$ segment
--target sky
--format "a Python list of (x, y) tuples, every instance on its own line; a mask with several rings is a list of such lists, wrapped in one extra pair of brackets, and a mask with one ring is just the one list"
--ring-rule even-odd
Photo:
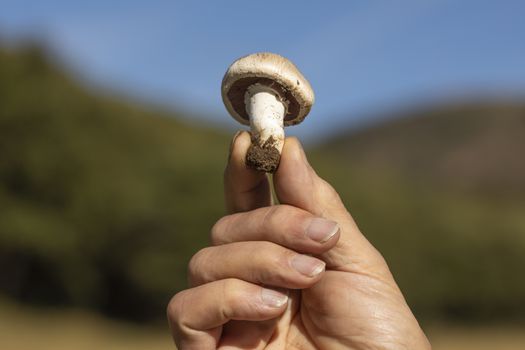
[(488, 1), (456, 0), (252, 1), (99, 0), (81, 1), (59, 0), (0, 0), (0, 40), (12, 41), (29, 38), (41, 41), (71, 70), (94, 87), (108, 89), (165, 106), (189, 111), (200, 121), (237, 129), (236, 122), (225, 112), (220, 95), (220, 84), (227, 67), (238, 57), (254, 52), (269, 51), (283, 55), (294, 62), (310, 82), (316, 94), (316, 103), (304, 123), (294, 129), (294, 134), (313, 140), (345, 127), (357, 126), (405, 108), (432, 102), (494, 96), (525, 98), (525, 1), (513, 0)]

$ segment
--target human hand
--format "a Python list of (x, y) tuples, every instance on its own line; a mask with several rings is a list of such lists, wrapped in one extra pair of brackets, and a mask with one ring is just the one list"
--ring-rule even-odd
[(237, 349), (430, 349), (428, 341), (406, 303), (383, 258), (363, 236), (333, 188), (318, 176), (308, 163), (305, 155), (298, 141), (292, 137), (286, 140), (279, 168), (273, 178), (276, 194), (281, 204), (272, 206), (270, 188), (267, 176), (249, 169), (244, 165), (245, 155), (250, 143), (249, 133), (242, 132), (233, 140), (228, 166), (225, 172), (225, 193), (227, 208), (231, 214), (220, 219), (211, 230), (213, 246), (199, 251), (192, 259), (189, 265), (190, 288), (175, 295), (168, 306), (168, 318), (178, 350)]

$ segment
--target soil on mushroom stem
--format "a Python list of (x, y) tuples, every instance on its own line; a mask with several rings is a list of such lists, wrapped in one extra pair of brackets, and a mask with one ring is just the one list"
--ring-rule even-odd
[(246, 157), (246, 163), (249, 167), (259, 171), (270, 173), (274, 173), (277, 169), (279, 164), (280, 158), (280, 154), (278, 150), (275, 146), (277, 142), (273, 137), (271, 137), (265, 141), (261, 146), (259, 141), (260, 141), (258, 136), (254, 137), (252, 135), (252, 141), (251, 145), (248, 150)]

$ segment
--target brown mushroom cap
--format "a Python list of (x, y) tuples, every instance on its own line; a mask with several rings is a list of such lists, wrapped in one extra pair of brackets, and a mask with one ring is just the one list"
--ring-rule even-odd
[(246, 125), (250, 124), (244, 101), (245, 93), (248, 87), (254, 84), (266, 85), (274, 89), (285, 106), (284, 126), (299, 124), (309, 112), (314, 102), (314, 93), (309, 83), (299, 71), (295, 65), (285, 58), (279, 55), (271, 53), (255, 53), (236, 60), (228, 69), (224, 76), (222, 83), (222, 98), (228, 112), (239, 122)]

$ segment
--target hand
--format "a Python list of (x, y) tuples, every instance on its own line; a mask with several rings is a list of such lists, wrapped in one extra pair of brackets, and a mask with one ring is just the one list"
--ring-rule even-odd
[(298, 141), (292, 137), (286, 140), (279, 168), (273, 178), (276, 194), (281, 204), (272, 206), (270, 189), (267, 176), (246, 168), (243, 162), (250, 142), (249, 133), (243, 132), (234, 139), (228, 165), (225, 172), (225, 192), (227, 207), (231, 214), (219, 220), (211, 231), (213, 245), (198, 252), (189, 263), (190, 288), (175, 295), (168, 306), (168, 318), (178, 350), (237, 349), (412, 349), (430, 349), (430, 345), (406, 303), (383, 258), (361, 233), (333, 188), (318, 176), (310, 166)]

